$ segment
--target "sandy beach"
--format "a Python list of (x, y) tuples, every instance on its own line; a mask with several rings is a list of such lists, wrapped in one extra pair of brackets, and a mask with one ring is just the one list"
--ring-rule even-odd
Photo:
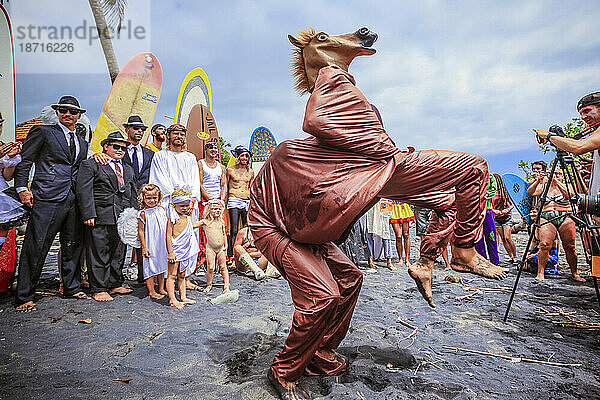
[[(514, 266), (507, 280), (495, 281), (455, 274), (462, 282), (450, 283), (441, 264), (435, 264), (433, 292), (437, 308), (432, 310), (420, 296), (405, 269), (393, 272), (381, 267), (375, 272), (367, 271), (350, 330), (339, 351), (350, 359), (350, 371), (338, 377), (305, 378), (305, 383), (315, 398), (332, 399), (585, 399), (600, 398), (600, 370), (596, 367), (600, 351), (600, 316), (592, 282), (581, 285), (570, 280), (562, 257), (561, 275), (537, 283), (531, 274), (523, 274), (507, 324), (501, 322), (516, 275)], [(165, 299), (156, 301), (146, 297), (146, 288), (136, 288), (133, 295), (119, 296), (111, 303), (99, 303), (89, 300), (61, 299), (57, 294), (58, 282), (55, 277), (56, 253), (55, 247), (46, 263), (44, 278), (39, 288), (38, 311), (28, 314), (16, 314), (11, 296), (0, 298), (0, 399), (276, 399), (277, 395), (266, 379), (266, 372), (275, 353), (280, 349), (289, 329), (293, 310), (289, 290), (284, 280), (270, 279), (260, 282), (232, 274), (232, 288), (241, 290), (238, 303), (214, 305), (206, 301), (207, 296), (197, 291), (190, 295), (199, 302), (182, 310), (171, 309)], [(519, 251), (525, 246), (526, 235), (514, 235)], [(458, 351), (449, 347), (488, 353), (509, 358)], [(527, 360), (576, 365), (560, 366), (531, 362)], [(413, 241), (413, 257), (418, 254), (417, 241)], [(506, 261), (506, 253), (501, 249), (501, 260)], [(580, 256), (580, 268), (587, 268)], [(221, 292), (217, 286), (211, 296)]]

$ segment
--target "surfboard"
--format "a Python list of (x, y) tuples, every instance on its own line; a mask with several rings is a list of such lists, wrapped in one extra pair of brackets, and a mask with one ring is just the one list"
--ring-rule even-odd
[(4, 120), (0, 125), (0, 140), (4, 142), (13, 142), (15, 139), (16, 115), (15, 106), (15, 80), (14, 53), (12, 31), (10, 21), (8, 14), (2, 5), (0, 5), (0, 54), (3, 54), (0, 58), (0, 120)]
[[(197, 160), (204, 158), (205, 154), (205, 144), (209, 141), (219, 141), (217, 126), (212, 114), (207, 106), (200, 104), (196, 104), (191, 108), (187, 122), (187, 132), (186, 137), (187, 151), (191, 152), (195, 155)], [(219, 152), (219, 163), (221, 160), (221, 156)]]
[(514, 174), (509, 173), (502, 175), (505, 187), (516, 209), (525, 221), (529, 223), (529, 213), (531, 209), (532, 199), (526, 192), (529, 186), (527, 182), (521, 177)]
[(180, 88), (175, 108), (174, 123), (178, 123), (187, 126), (192, 109), (195, 105), (200, 104), (206, 107), (212, 112), (212, 97), (210, 85), (207, 75), (201, 68), (195, 68), (188, 73), (184, 79)]
[(252, 168), (255, 173), (258, 173), (277, 145), (276, 139), (270, 130), (264, 126), (260, 126), (253, 131), (250, 140), (249, 149), (252, 154)]
[[(92, 137), (91, 148), (93, 152), (101, 152), (100, 142), (111, 132), (119, 131), (125, 136), (125, 129), (123, 125), (130, 115), (139, 115), (146, 126), (152, 127), (162, 87), (162, 68), (154, 53), (140, 53), (129, 60), (121, 70), (113, 84), (103, 108)], [(147, 141), (150, 128), (145, 133), (141, 142), (144, 146)]]

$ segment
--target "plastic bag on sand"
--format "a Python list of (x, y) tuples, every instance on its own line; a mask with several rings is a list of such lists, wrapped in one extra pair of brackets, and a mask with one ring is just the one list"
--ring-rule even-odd
[(236, 289), (219, 295), (216, 297), (208, 300), (213, 304), (216, 304), (233, 303), (238, 301), (239, 297), (239, 290)]

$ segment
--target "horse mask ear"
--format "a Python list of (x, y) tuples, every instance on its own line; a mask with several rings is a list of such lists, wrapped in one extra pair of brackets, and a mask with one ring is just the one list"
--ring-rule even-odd
[(304, 47), (300, 41), (293, 36), (288, 34), (288, 39), (292, 45), (301, 49)]

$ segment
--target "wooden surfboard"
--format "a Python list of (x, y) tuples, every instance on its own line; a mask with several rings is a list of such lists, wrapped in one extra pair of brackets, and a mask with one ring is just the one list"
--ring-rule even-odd
[[(151, 127), (153, 123), (162, 87), (162, 68), (156, 56), (151, 53), (140, 53), (130, 59), (120, 71), (110, 91), (92, 137), (91, 148), (93, 152), (101, 152), (100, 142), (110, 133), (119, 130), (125, 138), (125, 129), (123, 125), (130, 115), (139, 115), (146, 126)], [(144, 146), (147, 141), (150, 129), (145, 132), (141, 142)]]
[(212, 97), (210, 83), (206, 74), (201, 68), (195, 68), (187, 74), (183, 81), (179, 92), (174, 115), (174, 123), (178, 123), (187, 126), (192, 109), (195, 105), (200, 104), (208, 108), (209, 111), (212, 111)]
[[(191, 108), (187, 122), (187, 132), (186, 137), (187, 151), (191, 152), (195, 155), (197, 160), (204, 158), (205, 154), (205, 144), (209, 141), (214, 141), (219, 142), (217, 126), (213, 116), (207, 106), (200, 104), (196, 104)], [(221, 160), (221, 156), (219, 152), (219, 163)]]
[(15, 106), (14, 51), (13, 46), (12, 31), (9, 17), (5, 9), (0, 4), (0, 54), (3, 54), (0, 58), (0, 119), (4, 119), (4, 122), (0, 124), (0, 140), (4, 142), (13, 142), (15, 138), (16, 117)]
[(252, 168), (255, 173), (258, 173), (266, 161), (270, 156), (272, 151), (277, 147), (277, 143), (273, 134), (268, 128), (261, 126), (254, 130), (250, 138), (249, 149), (252, 154)]

